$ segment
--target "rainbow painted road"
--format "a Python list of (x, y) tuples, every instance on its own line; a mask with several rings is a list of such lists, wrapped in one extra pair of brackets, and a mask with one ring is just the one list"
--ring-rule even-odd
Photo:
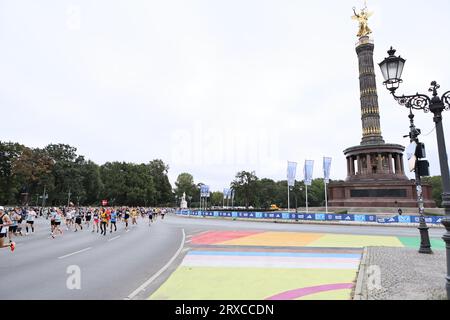
[[(328, 234), (287, 232), (245, 231), (211, 231), (192, 236), (189, 250), (178, 268), (159, 289), (152, 294), (148, 299), (213, 300), (258, 300), (331, 299), (350, 299), (355, 283), (363, 248), (369, 246), (409, 247), (417, 245), (418, 239), (405, 237)], [(443, 247), (443, 242), (437, 240), (431, 244), (435, 247)]]

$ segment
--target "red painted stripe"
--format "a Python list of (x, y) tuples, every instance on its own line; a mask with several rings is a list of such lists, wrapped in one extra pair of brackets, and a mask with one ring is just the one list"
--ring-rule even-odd
[(262, 232), (258, 231), (212, 231), (196, 236), (192, 237), (192, 244), (214, 244), (230, 240), (232, 240), (257, 234)]

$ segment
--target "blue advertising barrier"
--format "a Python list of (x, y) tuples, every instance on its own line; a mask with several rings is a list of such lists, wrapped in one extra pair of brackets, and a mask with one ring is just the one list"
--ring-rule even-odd
[[(336, 214), (314, 213), (299, 213), (277, 212), (243, 212), (235, 211), (231, 212), (215, 211), (206, 211), (186, 210), (182, 209), (175, 213), (182, 216), (194, 216), (213, 217), (234, 218), (263, 219), (291, 220), (316, 221), (344, 221), (365, 222), (369, 222), (382, 224), (399, 223), (420, 223), (420, 216), (393, 216), (391, 217), (379, 216), (368, 214)], [(426, 216), (425, 219), (426, 223), (431, 224), (441, 224), (442, 216)]]

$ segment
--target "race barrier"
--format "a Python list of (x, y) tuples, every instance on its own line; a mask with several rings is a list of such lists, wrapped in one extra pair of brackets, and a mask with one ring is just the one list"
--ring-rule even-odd
[[(179, 210), (175, 213), (182, 216), (195, 216), (231, 218), (265, 219), (289, 220), (302, 221), (338, 221), (367, 222), (383, 224), (398, 223), (420, 223), (420, 216), (409, 216), (405, 215), (388, 217), (384, 216), (383, 217), (369, 214), (337, 214), (315, 213), (299, 213), (277, 212), (238, 212), (208, 211), (186, 210)], [(431, 224), (441, 224), (442, 216), (426, 216), (425, 219), (426, 223)]]

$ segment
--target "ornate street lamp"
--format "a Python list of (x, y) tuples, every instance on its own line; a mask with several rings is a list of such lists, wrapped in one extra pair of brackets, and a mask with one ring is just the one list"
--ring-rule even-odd
[(396, 50), (391, 47), (388, 52), (389, 56), (385, 58), (383, 62), (379, 64), (385, 81), (384, 83), (389, 91), (394, 92), (398, 88), (400, 83), (402, 82), (401, 77), (406, 60), (400, 57), (401, 56), (396, 57), (395, 54)]
[(450, 298), (450, 174), (442, 121), (442, 111), (450, 109), (450, 90), (439, 97), (438, 92), (439, 86), (436, 81), (433, 81), (429, 90), (432, 94), (431, 98), (426, 95), (418, 93), (414, 95), (404, 96), (406, 95), (399, 96), (394, 93), (402, 82), (401, 77), (403, 70), (405, 60), (400, 57), (395, 56), (395, 50), (391, 48), (388, 52), (389, 57), (379, 64), (385, 81), (384, 83), (394, 98), (399, 104), (411, 109), (422, 110), (426, 113), (430, 112), (434, 114), (433, 121), (435, 122), (439, 157), (441, 174), (443, 184), (442, 205), (445, 210), (445, 216), (442, 220), (442, 224), (445, 226), (447, 233), (442, 237), (446, 244), (447, 266), (446, 287), (448, 300)]

